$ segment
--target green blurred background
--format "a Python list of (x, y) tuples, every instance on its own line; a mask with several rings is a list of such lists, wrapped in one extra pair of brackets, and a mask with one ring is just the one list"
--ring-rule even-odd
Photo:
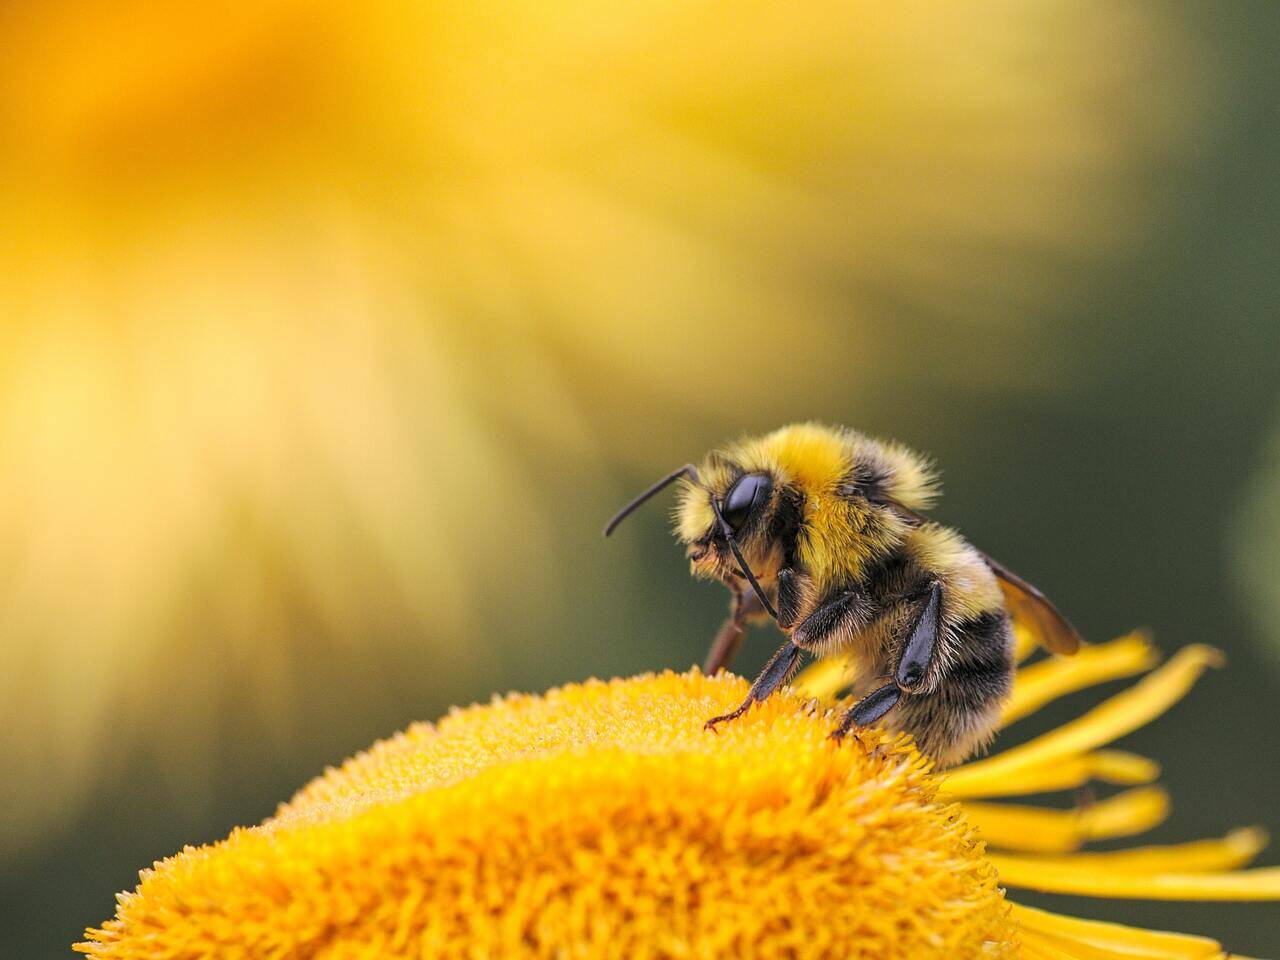
[[(261, 819), (316, 772), (412, 721), (500, 692), (699, 662), (727, 604), (722, 591), (691, 582), (659, 508), (603, 542), (601, 521), (651, 479), (731, 436), (812, 417), (895, 437), (936, 456), (947, 487), (938, 515), (1046, 589), (1094, 640), (1148, 624), (1166, 649), (1206, 640), (1231, 656), (1174, 713), (1125, 743), (1164, 762), (1176, 809), (1156, 840), (1218, 835), (1238, 823), (1280, 828), (1280, 723), (1280, 235), (1280, 14), (1273, 3), (722, 4), (525, 2), (192, 4), (45, 0), (0, 8), (0, 818), (0, 957), (58, 957), (154, 859)], [(1280, 913), (1275, 906), (1143, 904), (1021, 896), (1076, 913), (1212, 935), (1246, 954), (1277, 951)], [(1082, 694), (1011, 732), (1021, 738), (1092, 703)], [(754, 670), (774, 643), (758, 633), (738, 666)]]

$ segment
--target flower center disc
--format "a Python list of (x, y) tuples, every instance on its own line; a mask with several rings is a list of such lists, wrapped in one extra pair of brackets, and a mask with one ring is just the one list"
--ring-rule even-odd
[(898, 958), (1012, 956), (1012, 926), (993, 870), (956, 806), (937, 803), (926, 763), (910, 745), (876, 732), (838, 744), (826, 738), (832, 721), (781, 695), (714, 733), (702, 730), (704, 718), (732, 709), (746, 692), (740, 677), (665, 674), (604, 683), (593, 682), (453, 712), (437, 725), (417, 725), (313, 781), (271, 820), (209, 847), (186, 851), (157, 866), (85, 948), (93, 957), (216, 956), (240, 950), (248, 955), (430, 957), (760, 956)]

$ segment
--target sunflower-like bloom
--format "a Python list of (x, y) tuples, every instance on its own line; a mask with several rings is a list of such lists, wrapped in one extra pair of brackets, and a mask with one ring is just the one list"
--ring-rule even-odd
[[(1190, 647), (1132, 688), (1054, 732), (995, 756), (938, 775), (907, 739), (872, 730), (841, 743), (829, 739), (830, 719), (821, 702), (840, 684), (840, 663), (822, 663), (793, 687), (717, 733), (703, 731), (704, 719), (737, 705), (746, 690), (741, 677), (669, 673), (563, 687), (540, 697), (515, 695), (451, 714), (435, 725), (417, 725), (313, 781), (268, 821), (208, 847), (190, 848), (144, 872), (136, 892), (121, 895), (117, 914), (76, 948), (94, 958), (326, 957), (615, 957), (1091, 958), (1222, 957), (1220, 945), (1204, 939), (1063, 917), (1006, 902), (1003, 886), (1111, 896), (1280, 899), (1280, 869), (1238, 870), (1265, 842), (1259, 831), (1238, 831), (1221, 840), (1102, 854), (1069, 854), (1087, 839), (1128, 835), (1155, 824), (1168, 806), (1151, 760), (1099, 747), (1165, 711), (1218, 656), (1206, 647)], [(1012, 720), (1065, 692), (1149, 667), (1154, 653), (1144, 638), (1128, 637), (1022, 671), (1005, 719)], [(1082, 812), (1056, 812), (977, 799), (1069, 788), (1094, 779), (1133, 787)]]

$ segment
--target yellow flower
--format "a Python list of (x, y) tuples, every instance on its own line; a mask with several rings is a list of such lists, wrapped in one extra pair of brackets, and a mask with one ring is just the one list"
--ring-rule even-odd
[[(745, 691), (741, 677), (674, 673), (568, 686), (540, 697), (510, 696), (404, 732), (313, 781), (270, 820), (211, 846), (188, 849), (145, 872), (135, 893), (121, 895), (117, 914), (76, 948), (94, 958), (312, 957), (712, 957), (995, 958), (1219, 957), (1222, 949), (1211, 940), (1068, 918), (1006, 902), (1001, 885), (1107, 896), (1280, 899), (1280, 869), (1237, 871), (1265, 842), (1259, 831), (1238, 831), (1221, 840), (1101, 854), (1070, 854), (1085, 840), (1131, 834), (1153, 825), (1167, 807), (1152, 761), (1100, 747), (1165, 711), (1218, 656), (1207, 647), (1190, 647), (1132, 688), (1056, 731), (984, 760), (936, 775), (908, 740), (873, 730), (841, 744), (828, 739), (830, 717), (807, 693), (827, 697), (840, 682), (840, 664), (825, 661), (792, 688), (716, 734), (702, 730), (703, 719), (737, 704)], [(1135, 635), (1085, 650), (1074, 660), (1046, 661), (1023, 670), (1007, 714), (1011, 720), (1062, 693), (1149, 667), (1154, 652)], [(989, 803), (987, 798), (1071, 787), (1092, 778), (1134, 787), (1079, 814)]]

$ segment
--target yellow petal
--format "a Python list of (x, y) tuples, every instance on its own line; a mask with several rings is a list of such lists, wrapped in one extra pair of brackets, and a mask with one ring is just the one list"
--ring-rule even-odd
[(1280, 901), (1280, 866), (1222, 873), (1123, 873), (1087, 865), (1047, 865), (1040, 858), (994, 853), (988, 859), (996, 865), (1002, 883), (1009, 886), (1054, 893), (1064, 893), (1098, 897), (1164, 900)]
[(1092, 943), (1073, 941), (1037, 933), (1023, 933), (1023, 960), (1033, 960), (1037, 958), (1054, 958), (1058, 960), (1226, 960), (1227, 955), (1214, 946), (1198, 952), (1170, 952), (1157, 947), (1133, 946), (1102, 946)]
[(1068, 810), (1055, 810), (1032, 806), (1008, 804), (966, 803), (964, 809), (966, 817), (979, 831), (984, 840), (992, 846), (1025, 851), (1046, 852), (1064, 852), (1077, 849), (1086, 841), (1130, 835), (1150, 829), (1162, 821), (1168, 813), (1170, 799), (1160, 787), (1145, 787), (1128, 791), (1083, 808)]
[(1013, 796), (1073, 789), (1091, 781), (1130, 786), (1151, 783), (1159, 776), (1160, 768), (1156, 762), (1136, 754), (1112, 750), (1101, 751), (1068, 757), (1058, 761), (1033, 767), (998, 782), (983, 778), (966, 777), (962, 769), (948, 774), (943, 788), (950, 799), (956, 799)]
[(1139, 630), (1108, 643), (1083, 647), (1072, 657), (1053, 657), (1018, 670), (1012, 694), (1003, 712), (1002, 723), (1007, 725), (1035, 711), (1047, 703), (1069, 693), (1100, 683), (1145, 671), (1156, 664), (1158, 655), (1148, 636)]
[(1039, 644), (1034, 634), (1023, 625), (1015, 621), (1013, 630), (1015, 643), (1014, 650), (1015, 662), (1021, 664), (1033, 654), (1038, 648)]
[(1123, 751), (1111, 750), (1101, 750), (1081, 757), (1091, 767), (1092, 779), (1114, 784), (1140, 784), (1153, 782), (1160, 774), (1160, 765), (1149, 758)]
[(979, 783), (997, 785), (1006, 779), (1034, 767), (1050, 764), (1108, 743), (1144, 725), (1160, 715), (1185, 695), (1206, 667), (1222, 665), (1221, 652), (1205, 645), (1193, 645), (1182, 649), (1167, 663), (1128, 689), (1112, 697), (1079, 718), (1057, 729), (997, 755), (959, 767), (948, 775), (948, 789), (953, 789), (957, 780), (969, 791), (977, 790)]
[[(1170, 960), (1199, 960), (1221, 956), (1221, 946), (1215, 941), (1202, 937), (1136, 928), (1113, 923), (1072, 918), (1018, 904), (1011, 904), (1012, 915), (1022, 929), (1024, 943), (1048, 941), (1048, 945), (1070, 943), (1104, 952), (1085, 955), (1096, 956), (1166, 958)], [(1074, 957), (1081, 954), (1060, 954)]]
[(1209, 839), (1171, 845), (1155, 845), (1108, 852), (1077, 853), (1069, 856), (1036, 858), (1035, 862), (1050, 867), (1075, 866), (1122, 873), (1145, 874), (1168, 872), (1193, 873), (1227, 871), (1243, 866), (1255, 858), (1266, 845), (1268, 838), (1265, 830), (1255, 827), (1238, 829), (1219, 839)]
[(1024, 936), (1022, 942), (1022, 954), (1023, 960), (1079, 960), (1078, 955), (1066, 952), (1042, 938)]

